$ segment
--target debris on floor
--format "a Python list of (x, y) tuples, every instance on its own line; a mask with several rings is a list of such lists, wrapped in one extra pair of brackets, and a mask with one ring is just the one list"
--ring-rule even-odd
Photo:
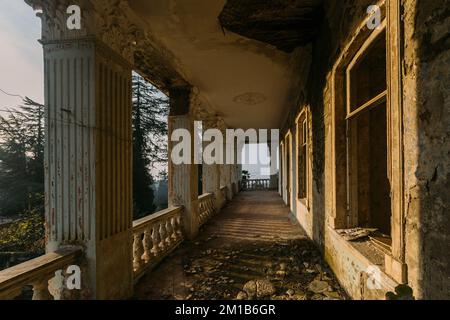
[(219, 299), (234, 300), (272, 299), (277, 300), (335, 300), (348, 299), (314, 245), (306, 238), (284, 242), (271, 243), (265, 242), (249, 243), (245, 245), (239, 244), (224, 247), (220, 247), (217, 242), (209, 240), (197, 245), (193, 244), (183, 250), (182, 278), (186, 289), (183, 294), (167, 292), (167, 288), (153, 288), (152, 293), (144, 298), (149, 299), (157, 299), (163, 297), (167, 299), (174, 299), (215, 300)]
[(377, 231), (379, 229), (371, 228), (355, 228), (351, 229), (345, 229), (337, 230), (338, 234), (339, 234), (347, 241), (355, 241), (363, 239), (368, 237)]

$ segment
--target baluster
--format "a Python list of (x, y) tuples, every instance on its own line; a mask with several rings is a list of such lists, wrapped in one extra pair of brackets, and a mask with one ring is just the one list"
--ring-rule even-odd
[(206, 220), (206, 216), (205, 203), (203, 199), (201, 203), (201, 208), (200, 212), (201, 216), (201, 224), (204, 224)]
[(181, 214), (178, 214), (175, 220), (176, 220), (176, 227), (177, 237), (179, 240), (183, 239), (183, 234), (181, 226)]
[(167, 232), (166, 237), (166, 241), (168, 248), (169, 246), (169, 249), (172, 244), (172, 231), (173, 233), (172, 227), (170, 222), (171, 218), (170, 218), (166, 220), (165, 219), (164, 225), (165, 223), (165, 228)]
[(172, 235), (173, 243), (174, 243), (178, 242), (179, 238), (177, 231), (176, 218), (177, 217), (172, 217), (170, 220), (170, 222), (172, 226)]
[(165, 227), (163, 222), (159, 222), (159, 232), (161, 241), (160, 242), (160, 247), (162, 252), (166, 251), (167, 248), (165, 240), (166, 238), (166, 232)]
[(208, 221), (210, 216), (209, 217), (209, 212), (208, 199), (205, 199), (204, 205), (205, 217), (205, 222)]
[(146, 264), (150, 262), (154, 256), (154, 255), (152, 252), (153, 245), (153, 241), (151, 231), (152, 231), (151, 227), (150, 227), (145, 230), (144, 235), (143, 243), (144, 245), (144, 253), (143, 258)]
[(199, 213), (198, 211), (199, 217), (199, 225), (202, 225), (203, 219), (203, 203), (201, 200), (199, 203)]
[(211, 214), (209, 215), (213, 216), (215, 214), (215, 210), (214, 201), (213, 197), (210, 197), (209, 201), (210, 209)]
[(159, 230), (159, 226), (158, 224), (154, 224), (151, 228), (152, 228), (152, 238), (153, 246), (152, 251), (155, 257), (157, 257), (159, 256), (161, 252), (160, 245), (159, 245), (161, 240)]
[(212, 201), (212, 197), (210, 197), (208, 201), (209, 209), (209, 217), (212, 217), (214, 213), (213, 203)]
[(206, 223), (208, 219), (208, 212), (207, 199), (205, 199), (203, 203), (203, 223)]
[(32, 282), (33, 292), (32, 300), (52, 300), (53, 298), (49, 291), (49, 286), (48, 282), (50, 278), (51, 277), (46, 277), (40, 279), (33, 283)]
[(143, 265), (143, 261), (142, 258), (144, 252), (144, 248), (142, 240), (142, 233), (139, 232), (134, 234), (133, 249), (133, 266), (135, 271), (139, 271)]

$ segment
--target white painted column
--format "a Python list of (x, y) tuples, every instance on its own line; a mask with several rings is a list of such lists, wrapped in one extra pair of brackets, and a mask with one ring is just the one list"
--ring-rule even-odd
[[(213, 193), (215, 198), (215, 206), (217, 211), (219, 211), (224, 200), (220, 191), (220, 165), (216, 163), (210, 164), (203, 163), (202, 168), (203, 166), (203, 188), (204, 192), (209, 193)], [(203, 121), (203, 130), (205, 131), (209, 129), (213, 129), (215, 126), (207, 121)], [(210, 143), (211, 142), (204, 142), (204, 147)]]
[(273, 163), (276, 161), (271, 161), (276, 159), (276, 155), (272, 155), (272, 144), (269, 140), (267, 143), (268, 151), (269, 149), (270, 163), (270, 178), (269, 189), (272, 190), (277, 190), (278, 188), (278, 184), (279, 174), (277, 173), (275, 173), (276, 167), (276, 163)]
[(47, 251), (51, 252), (68, 245), (80, 245), (84, 250), (86, 259), (82, 285), (87, 288), (83, 297), (101, 299), (130, 297), (133, 289), (131, 240), (132, 236), (132, 146), (131, 113), (131, 68), (119, 55), (93, 40), (54, 41), (44, 44), (46, 127), (45, 162), (46, 216)]
[(241, 186), (242, 178), (242, 154), (245, 143), (241, 141), (237, 141), (236, 148), (236, 168), (235, 172), (237, 189), (238, 194), (241, 191), (242, 185)]
[(236, 172), (238, 184), (238, 192), (240, 192), (242, 188), (242, 164), (238, 164), (237, 167), (237, 172)]
[[(182, 224), (185, 235), (188, 239), (192, 239), (197, 236), (199, 227), (198, 216), (198, 169), (194, 162), (194, 119), (189, 113), (191, 101), (191, 87), (172, 87), (169, 92), (170, 104), (169, 127), (169, 169), (168, 198), (169, 206), (183, 206)], [(179, 143), (171, 141), (172, 132), (177, 129), (186, 129), (190, 134), (190, 144), (191, 150), (190, 163), (182, 164), (174, 164), (171, 158), (171, 155), (174, 145)]]
[(239, 147), (237, 143), (233, 145), (234, 158), (234, 162), (231, 166), (230, 171), (231, 179), (232, 191), (232, 195), (236, 195), (238, 192), (238, 181), (239, 183), (238, 174), (238, 151)]
[(232, 164), (227, 164), (226, 161), (226, 150), (227, 150), (233, 146), (230, 145), (226, 143), (228, 142), (224, 141), (224, 152), (225, 150), (224, 159), (224, 170), (223, 168), (224, 176), (224, 184), (227, 188), (227, 199), (228, 201), (232, 200), (233, 196), (232, 179)]

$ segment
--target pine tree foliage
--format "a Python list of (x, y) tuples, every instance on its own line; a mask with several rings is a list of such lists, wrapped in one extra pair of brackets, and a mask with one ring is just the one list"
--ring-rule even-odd
[(134, 214), (135, 218), (142, 217), (155, 211), (154, 201), (155, 197), (152, 187), (154, 180), (150, 173), (151, 168), (167, 161), (167, 137), (168, 133), (167, 120), (169, 107), (168, 100), (158, 89), (147, 82), (139, 75), (133, 74), (133, 111), (132, 115), (133, 131), (133, 183), (134, 205)]
[(26, 97), (18, 110), (9, 110), (4, 116), (0, 115), (0, 215), (11, 215), (33, 210), (43, 211), (44, 175), (44, 106)]

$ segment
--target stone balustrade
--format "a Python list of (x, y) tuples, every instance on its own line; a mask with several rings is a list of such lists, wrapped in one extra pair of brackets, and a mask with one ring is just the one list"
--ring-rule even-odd
[(182, 207), (172, 207), (140, 219), (133, 221), (133, 268), (135, 281), (155, 266), (166, 256), (174, 250), (183, 240), (183, 235), (181, 221)]
[(214, 200), (215, 202), (214, 195), (210, 193), (206, 193), (198, 197), (199, 203), (199, 226), (201, 226), (205, 224), (214, 214), (216, 210)]
[(264, 190), (270, 190), (270, 179), (250, 179), (248, 180), (242, 180), (242, 187), (244, 191)]
[(13, 299), (20, 296), (26, 286), (32, 286), (33, 292), (32, 300), (51, 300), (53, 297), (49, 288), (49, 280), (55, 277), (55, 272), (65, 269), (70, 265), (77, 264), (78, 259), (81, 255), (81, 249), (77, 248), (68, 248), (58, 251), (49, 253), (4, 270), (0, 272), (0, 300), (7, 299)]

